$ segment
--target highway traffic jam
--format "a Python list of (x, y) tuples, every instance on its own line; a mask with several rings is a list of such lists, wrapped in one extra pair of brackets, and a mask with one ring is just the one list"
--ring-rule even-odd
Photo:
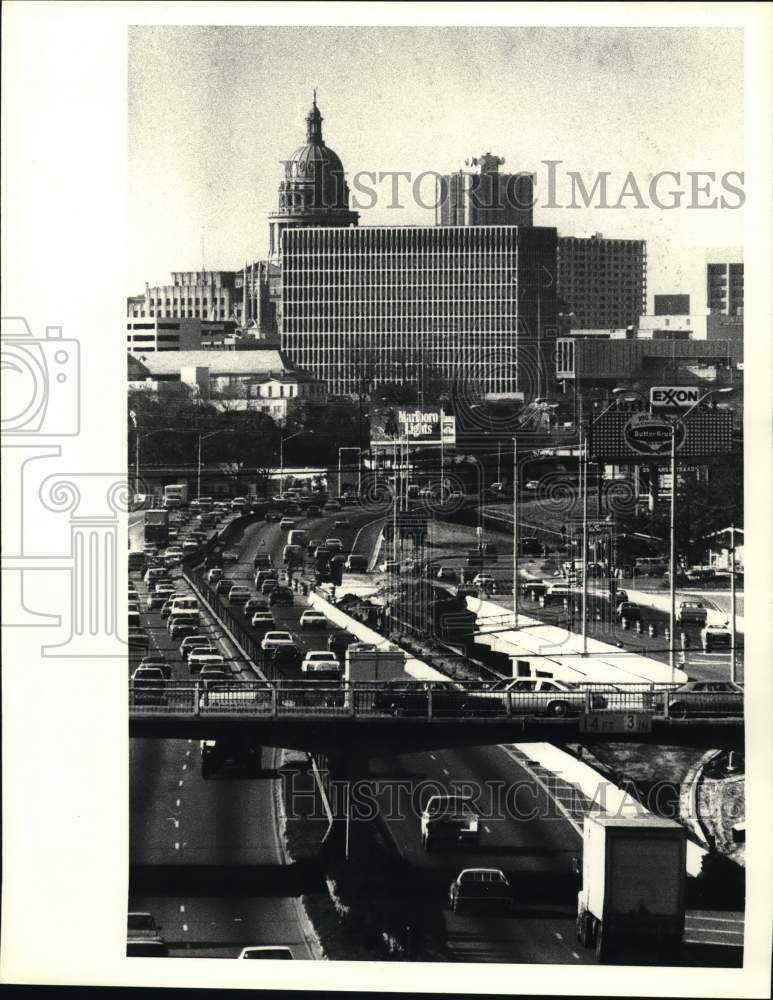
[[(297, 712), (347, 710), (347, 650), (359, 648), (357, 637), (308, 604), (314, 586), (331, 594), (340, 581), (380, 570), (386, 580), (402, 570), (378, 561), (383, 521), (354, 503), (290, 491), (261, 506), (242, 496), (226, 502), (203, 497), (144, 511), (144, 547), (130, 554), (129, 595), (130, 698), (133, 712), (168, 712), (184, 704), (201, 712), (243, 704), (246, 690), (254, 703)], [(405, 903), (420, 915), (408, 938), (441, 940), (445, 957), (455, 961), (574, 962), (605, 960), (622, 941), (604, 901), (586, 900), (580, 920), (575, 902), (578, 859), (582, 854), (582, 826), (568, 822), (552, 794), (506, 745), (381, 756), (364, 755), (350, 762), (349, 780), (375, 783), (378, 817), (351, 824), (346, 847), (360, 857), (382, 852), (418, 878), (405, 890)], [(293, 778), (282, 751), (263, 747), (242, 735), (231, 740), (132, 739), (131, 770), (131, 870), (127, 954), (277, 959), (325, 957), (300, 900), (301, 891), (278, 834)], [(592, 710), (631, 708), (631, 691), (601, 691), (548, 677), (470, 681), (417, 679), (402, 675), (362, 689), (359, 709), (378, 715), (439, 718), (525, 714), (564, 719)], [(680, 719), (706, 715), (737, 716), (743, 712), (743, 688), (726, 682), (691, 680), (684, 684), (636, 690), (636, 705)], [(565, 613), (571, 583), (525, 580), (521, 590), (530, 612)], [(449, 589), (487, 596), (497, 584), (483, 572), (466, 584), (460, 571), (434, 561), (416, 573)], [(673, 943), (685, 929), (682, 895), (673, 914), (661, 914), (657, 936)], [(405, 785), (418, 789), (409, 809), (387, 808), (383, 799)], [(494, 802), (496, 784), (515, 789), (508, 809)], [(643, 838), (684, 837), (654, 825), (635, 834)], [(459, 785), (487, 790), (475, 802), (454, 790)], [(617, 593), (616, 615), (634, 614), (624, 593)], [(613, 866), (611, 848), (601, 847), (600, 866)], [(618, 831), (598, 835), (615, 844)], [(650, 903), (657, 906), (657, 879)]]

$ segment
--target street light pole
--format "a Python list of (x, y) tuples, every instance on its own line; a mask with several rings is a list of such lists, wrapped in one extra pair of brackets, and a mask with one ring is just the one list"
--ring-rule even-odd
[(518, 518), (519, 511), (518, 506), (519, 484), (517, 448), (517, 438), (513, 436), (513, 555), (512, 560), (513, 582), (512, 602), (514, 627), (518, 628), (518, 545), (519, 541)]
[(674, 682), (675, 668), (675, 594), (676, 586), (675, 519), (677, 483), (676, 478), (676, 421), (672, 421), (671, 427), (670, 471), (671, 477), (669, 548), (669, 628), (670, 632), (669, 647), (669, 663), (672, 684)]
[(731, 581), (731, 680), (734, 684), (737, 679), (736, 646), (736, 589), (735, 574), (736, 570), (735, 549), (735, 527), (733, 523), (730, 528), (731, 537), (730, 541), (731, 549), (731, 559), (730, 563)]
[(588, 550), (588, 499), (587, 478), (588, 464), (587, 460), (588, 440), (587, 428), (583, 428), (583, 434), (581, 472), (581, 479), (583, 498), (582, 562), (582, 656), (587, 656), (587, 622), (588, 574), (587, 558)]

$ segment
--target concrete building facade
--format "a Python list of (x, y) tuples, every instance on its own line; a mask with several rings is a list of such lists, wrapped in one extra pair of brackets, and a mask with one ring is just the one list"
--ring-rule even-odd
[(420, 387), (423, 367), (430, 366), (450, 381), (474, 383), (481, 392), (520, 392), (540, 396), (540, 372), (549, 375), (545, 358), (552, 354), (556, 331), (555, 269), (557, 235), (555, 229), (506, 226), (447, 227), (386, 227), (285, 230), (282, 245), (282, 349), (301, 367), (314, 373), (334, 396), (357, 393), (367, 363), (367, 376), (375, 382), (406, 381)]
[(572, 329), (635, 327), (646, 310), (647, 256), (646, 242), (641, 240), (605, 239), (599, 232), (589, 237), (561, 237), (558, 241), (558, 295), (567, 310), (573, 314)]

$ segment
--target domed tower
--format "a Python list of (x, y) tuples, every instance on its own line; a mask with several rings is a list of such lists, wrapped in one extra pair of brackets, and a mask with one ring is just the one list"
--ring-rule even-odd
[(324, 143), (322, 132), (322, 116), (316, 104), (315, 90), (312, 107), (306, 117), (307, 132), (305, 144), (296, 150), (285, 164), (285, 176), (279, 187), (278, 210), (270, 215), (270, 256), (276, 258), (280, 253), (282, 231), (289, 227), (345, 227), (357, 225), (359, 214), (349, 210), (349, 188), (346, 182), (344, 168), (338, 155)]

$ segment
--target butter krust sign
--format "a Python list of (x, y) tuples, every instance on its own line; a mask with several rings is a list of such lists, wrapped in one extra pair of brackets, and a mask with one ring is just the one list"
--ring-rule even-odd
[(623, 437), (629, 448), (641, 455), (656, 456), (670, 453), (672, 440), (672, 435), (675, 436), (675, 447), (678, 452), (685, 438), (685, 428), (683, 422), (676, 420), (671, 422), (650, 415), (646, 413), (640, 413), (633, 416), (623, 429)]

